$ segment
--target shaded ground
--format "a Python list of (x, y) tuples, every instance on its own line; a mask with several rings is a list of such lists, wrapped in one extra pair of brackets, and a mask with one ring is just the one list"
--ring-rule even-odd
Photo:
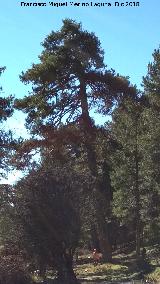
[[(146, 261), (145, 264), (137, 263), (135, 255), (135, 251), (127, 254), (125, 253), (114, 255), (112, 264), (99, 264), (96, 266), (93, 265), (89, 256), (81, 257), (79, 261), (79, 264), (75, 266), (75, 271), (78, 279), (84, 283), (102, 283), (100, 284), (107, 283), (120, 283), (135, 280), (140, 280), (157, 281), (157, 283), (160, 283), (160, 256), (159, 247), (155, 246), (154, 248), (148, 248), (147, 251)], [(137, 281), (134, 283), (142, 283)]]
[(126, 264), (121, 265), (119, 264), (97, 264), (99, 265), (95, 266), (92, 264), (82, 264), (77, 266), (75, 269), (76, 274), (78, 279), (89, 282), (93, 281), (98, 283), (99, 282), (105, 281), (110, 282), (125, 282), (131, 279), (141, 279), (141, 276), (139, 270), (138, 272), (132, 271), (128, 265)]
[[(142, 284), (147, 283), (142, 281), (143, 280), (139, 280), (120, 282), (119, 281), (113, 282), (104, 281), (98, 280), (100, 281), (94, 280), (96, 281), (92, 280), (88, 280), (84, 281), (80, 281), (79, 284)], [(56, 284), (58, 283), (53, 281), (55, 280), (50, 280), (52, 279), (48, 280), (47, 282), (36, 282), (36, 284), (38, 283), (39, 284)], [(148, 284), (152, 284), (151, 282), (147, 282)]]
[[(144, 267), (139, 267), (136, 261), (135, 252), (127, 253), (129, 254), (123, 253), (115, 254), (113, 257), (113, 263), (107, 264), (100, 263), (96, 266), (93, 264), (91, 256), (86, 254), (81, 256), (80, 257), (77, 263), (74, 264), (74, 269), (78, 279), (83, 284), (130, 284), (153, 283), (160, 283), (160, 250), (158, 246), (147, 248), (146, 262), (148, 266)], [(54, 277), (52, 273), (51, 273), (47, 282), (47, 284), (54, 283)]]

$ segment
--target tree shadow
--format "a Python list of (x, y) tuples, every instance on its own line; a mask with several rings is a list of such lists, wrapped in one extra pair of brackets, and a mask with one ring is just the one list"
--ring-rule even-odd
[(114, 269), (106, 268), (106, 269), (104, 268), (100, 271), (96, 271), (96, 276), (94, 271), (92, 272), (88, 272), (86, 276), (81, 275), (77, 278), (83, 283), (87, 282), (100, 283), (117, 283), (124, 282), (128, 281), (132, 279), (140, 279), (139, 276), (139, 272), (131, 272), (127, 266), (124, 267), (120, 267), (115, 270)]

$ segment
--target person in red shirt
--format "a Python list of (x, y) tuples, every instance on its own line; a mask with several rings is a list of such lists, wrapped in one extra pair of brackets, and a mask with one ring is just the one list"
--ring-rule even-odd
[(100, 254), (96, 251), (98, 250), (94, 249), (92, 254), (93, 258), (93, 262), (95, 266), (96, 265), (99, 263), (100, 259)]

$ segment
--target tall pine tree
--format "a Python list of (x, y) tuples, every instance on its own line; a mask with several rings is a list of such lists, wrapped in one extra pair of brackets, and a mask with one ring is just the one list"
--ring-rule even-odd
[[(83, 30), (81, 25), (71, 20), (64, 20), (63, 25), (60, 31), (54, 32), (47, 36), (42, 45), (44, 49), (39, 57), (40, 63), (32, 65), (31, 69), (21, 75), (21, 79), (25, 84), (32, 83), (34, 91), (23, 99), (16, 102), (16, 107), (22, 110), (28, 114), (26, 122), (32, 134), (38, 135), (45, 140), (52, 136), (53, 139), (57, 134), (56, 129), (63, 123), (70, 124), (75, 123), (79, 128), (80, 133), (87, 155), (90, 172), (93, 178), (92, 192), (94, 197), (94, 206), (97, 220), (96, 223), (101, 250), (105, 260), (111, 260), (111, 248), (107, 234), (105, 217), (101, 205), (101, 201), (104, 197), (100, 190), (101, 184), (99, 180), (97, 163), (95, 145), (96, 128), (90, 115), (90, 110), (93, 108), (106, 113), (112, 110), (114, 103), (119, 97), (130, 93), (134, 93), (134, 89), (130, 87), (128, 81), (120, 77), (116, 77), (113, 71), (106, 71), (103, 59), (104, 54), (98, 39), (94, 34)], [(109, 195), (106, 200), (106, 205), (110, 202)], [(61, 136), (63, 140), (65, 136)]]

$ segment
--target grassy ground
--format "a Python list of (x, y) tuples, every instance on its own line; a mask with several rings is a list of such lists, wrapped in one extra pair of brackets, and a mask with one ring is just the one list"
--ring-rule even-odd
[(157, 246), (153, 248), (147, 248), (147, 264), (145, 267), (141, 267), (137, 264), (135, 256), (135, 252), (128, 254), (123, 253), (114, 255), (112, 264), (103, 264), (101, 263), (96, 266), (93, 265), (89, 256), (81, 257), (78, 264), (74, 268), (78, 279), (82, 281), (86, 281), (88, 282), (93, 281), (96, 283), (105, 281), (110, 282), (118, 282), (116, 283), (124, 282), (130, 280), (143, 279), (160, 283), (160, 259), (159, 250)]
[(160, 283), (160, 248), (159, 246), (155, 246), (153, 247), (149, 247), (147, 253), (148, 258), (150, 261), (151, 266), (152, 264), (152, 272), (151, 272), (147, 275), (148, 279), (155, 282)]
[(77, 265), (76, 272), (77, 278), (81, 280), (82, 281), (96, 281), (94, 282), (107, 281), (109, 282), (114, 281), (119, 281), (119, 282), (128, 280), (130, 277), (128, 270), (129, 269), (125, 266), (119, 265), (114, 265), (104, 264), (98, 265), (95, 267), (91, 264), (86, 264), (78, 266)]
[(123, 282), (132, 279), (140, 279), (141, 277), (140, 273), (134, 266), (132, 258), (134, 259), (134, 257), (121, 254), (113, 258), (113, 263), (111, 264), (99, 264), (95, 266), (91, 263), (80, 264), (75, 267), (75, 271), (78, 279), (85, 281), (93, 281), (97, 282), (101, 281), (114, 282)]
[[(78, 278), (82, 284), (91, 283), (99, 284), (108, 283), (115, 283), (120, 284), (132, 280), (139, 280), (143, 279), (145, 281), (149, 281), (146, 283), (160, 283), (160, 250), (157, 245), (153, 247), (147, 247), (147, 253), (146, 258), (149, 265), (143, 269), (137, 265), (135, 254), (135, 252), (127, 253), (119, 253), (114, 254), (113, 259), (113, 263), (106, 264), (100, 263), (98, 265), (94, 266), (91, 256), (86, 254), (79, 257), (78, 262), (74, 264), (74, 270)], [(49, 276), (48, 274), (49, 279), (55, 279), (52, 272)], [(35, 282), (39, 282), (40, 279), (36, 279), (36, 277), (34, 277)]]

